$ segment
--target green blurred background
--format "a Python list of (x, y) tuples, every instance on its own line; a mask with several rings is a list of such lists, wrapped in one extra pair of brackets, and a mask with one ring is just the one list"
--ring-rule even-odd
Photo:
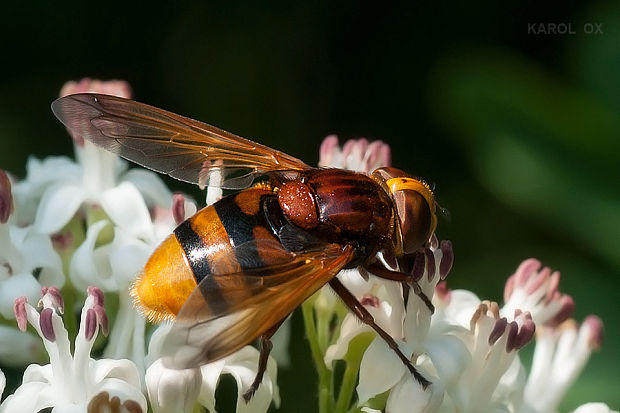
[[(491, 1), (399, 6), (323, 1), (310, 3), (278, 2), (258, 7), (252, 2), (160, 2), (34, 2), (3, 4), (2, 57), (0, 84), (0, 166), (22, 177), (28, 155), (72, 154), (72, 145), (62, 126), (53, 117), (48, 107), (65, 81), (84, 77), (125, 79), (131, 83), (136, 99), (214, 124), (316, 164), (320, 141), (327, 134), (385, 140), (393, 147), (393, 164), (435, 183), (438, 201), (451, 212), (439, 222), (438, 236), (454, 241), (455, 265), (448, 281), (452, 287), (472, 289), (482, 297), (501, 301), (504, 280), (524, 258), (536, 257), (563, 274), (562, 290), (575, 298), (577, 320), (593, 313), (602, 317), (607, 331), (603, 351), (596, 354), (561, 406), (565, 411), (587, 401), (603, 401), (618, 409), (620, 329), (616, 326), (620, 249), (620, 3), (613, 1), (571, 2)], [(283, 412), (299, 411), (299, 406), (315, 406), (315, 378), (298, 314), (293, 321), (292, 366), (279, 372)], [(570, 23), (571, 34), (532, 33), (527, 24)], [(602, 33), (586, 33), (600, 26)], [(189, 188), (170, 182), (177, 190)]]

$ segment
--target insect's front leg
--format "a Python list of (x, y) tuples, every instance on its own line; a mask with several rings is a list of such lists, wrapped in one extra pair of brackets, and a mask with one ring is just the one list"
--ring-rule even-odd
[(260, 350), (257, 373), (253, 382), (248, 389), (242, 396), (247, 404), (251, 399), (261, 383), (267, 367), (268, 358), (273, 346), (270, 339), (276, 332), (288, 316), (287, 316), (260, 336)]
[(425, 304), (432, 314), (435, 310), (434, 306), (428, 296), (422, 291), (420, 286), (412, 274), (391, 270), (375, 262), (365, 267), (366, 270), (375, 275), (382, 278), (403, 283), (412, 288), (414, 292)]
[(370, 313), (344, 285), (335, 276), (329, 283), (331, 288), (335, 291), (351, 311), (364, 323), (374, 329), (377, 333), (397, 355), (409, 370), (416, 380), (425, 388), (432, 383), (421, 375), (406, 356), (402, 352), (393, 338), (375, 322), (374, 318)]

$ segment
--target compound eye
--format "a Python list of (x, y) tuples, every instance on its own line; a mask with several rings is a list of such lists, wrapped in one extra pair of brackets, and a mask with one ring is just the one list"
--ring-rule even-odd
[(424, 196), (415, 190), (405, 189), (393, 192), (393, 198), (395, 202), (399, 218), (403, 243), (403, 253), (410, 254), (414, 252), (424, 245), (429, 239), (434, 228), (433, 214), (429, 205)]
[(407, 177), (412, 178), (412, 176), (401, 170), (393, 167), (380, 167), (373, 171), (372, 175), (380, 178), (384, 181), (388, 181), (390, 179), (400, 177)]

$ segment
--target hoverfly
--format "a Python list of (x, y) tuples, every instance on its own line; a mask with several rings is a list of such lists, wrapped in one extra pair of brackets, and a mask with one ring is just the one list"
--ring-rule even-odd
[[(165, 364), (177, 368), (189, 368), (221, 359), (260, 338), (259, 368), (254, 382), (244, 396), (248, 401), (261, 383), (271, 348), (270, 338), (292, 311), (327, 283), (359, 319), (373, 328), (386, 341), (423, 387), (429, 384), (400, 350), (393, 338), (375, 323), (370, 313), (335, 276), (342, 269), (359, 267), (381, 277), (412, 285), (412, 276), (406, 264), (417, 251), (428, 244), (436, 226), (434, 194), (426, 183), (394, 167), (379, 168), (369, 175), (341, 169), (314, 168), (289, 155), (200, 122), (131, 100), (99, 94), (76, 94), (57, 99), (52, 105), (53, 112), (69, 130), (124, 158), (177, 179), (204, 186), (213, 185), (238, 191), (202, 209), (178, 226), (152, 254), (132, 287), (131, 294), (148, 319), (155, 322), (174, 318), (175, 322), (164, 346)], [(400, 271), (390, 270), (377, 259), (378, 252), (397, 260)], [(432, 309), (428, 298), (419, 294)], [(259, 176), (267, 179), (254, 184)]]

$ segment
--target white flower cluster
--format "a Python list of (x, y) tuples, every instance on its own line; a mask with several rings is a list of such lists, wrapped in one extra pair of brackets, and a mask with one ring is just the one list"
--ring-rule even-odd
[(108, 359), (94, 360), (89, 357), (100, 327), (103, 333), (107, 333), (108, 321), (103, 305), (103, 293), (96, 287), (89, 288), (87, 298), (81, 313), (79, 330), (75, 342), (74, 353), (71, 354), (68, 332), (63, 323), (61, 316), (65, 308), (59, 289), (52, 287), (43, 289), (40, 304), (43, 309), (39, 312), (23, 297), (17, 300), (15, 306), (15, 313), (20, 330), (25, 331), (28, 322), (41, 338), (50, 357), (50, 363), (43, 366), (32, 364), (26, 368), (21, 386), (0, 405), (0, 412), (37, 412), (48, 407), (55, 407), (55, 411), (105, 411), (104, 406), (110, 407), (117, 405), (121, 411), (136, 413), (146, 411), (146, 400), (141, 391), (140, 375), (135, 364), (128, 359), (114, 360)]
[[(494, 302), (482, 301), (471, 292), (463, 290), (449, 291), (444, 280), (452, 266), (453, 255), (451, 243), (434, 239), (430, 248), (416, 254), (412, 276), (417, 282), (417, 288), (409, 288), (404, 300), (402, 285), (356, 270), (343, 271), (338, 276), (372, 315), (377, 323), (397, 341), (401, 350), (431, 384), (426, 388), (418, 382), (384, 341), (352, 314), (344, 312), (332, 294), (325, 288), (313, 302), (314, 316), (305, 318), (315, 325), (318, 349), (324, 352), (324, 360), (314, 360), (324, 365), (333, 376), (336, 360), (344, 360), (345, 366), (340, 393), (336, 399), (324, 402), (328, 407), (325, 411), (345, 412), (352, 408), (350, 387), (356, 382), (348, 377), (359, 370), (356, 401), (352, 405), (366, 412), (478, 412), (550, 413), (558, 411), (559, 402), (584, 366), (592, 351), (599, 348), (602, 338), (602, 324), (598, 318), (590, 316), (579, 326), (570, 318), (574, 305), (570, 297), (559, 292), (559, 272), (553, 272), (534, 259), (525, 260), (506, 284), (503, 308)], [(321, 165), (348, 168), (367, 172), (379, 166), (387, 166), (389, 155), (381, 144), (364, 140), (348, 141), (341, 151), (333, 137), (328, 137), (321, 148)], [(530, 375), (526, 374), (517, 352), (535, 336), (537, 341)], [(578, 407), (577, 412), (612, 412), (605, 404), (591, 403)], [(340, 327), (331, 337), (325, 327), (334, 323)], [(431, 299), (434, 311), (420, 297), (421, 293)]]
[[(0, 172), (0, 365), (18, 367), (49, 359), (49, 365), (31, 364), (26, 368), (21, 385), (0, 404), (0, 412), (37, 412), (48, 407), (57, 412), (100, 411), (147, 412), (146, 393), (150, 398), (150, 406), (155, 412), (171, 411), (190, 412), (199, 404), (214, 411), (214, 394), (220, 375), (229, 373), (237, 379), (239, 396), (243, 394), (256, 373), (259, 352), (250, 346), (223, 360), (190, 371), (166, 370), (161, 367), (154, 344), (166, 326), (157, 329), (148, 344), (149, 328), (143, 316), (133, 307), (128, 287), (159, 242), (172, 231), (177, 224), (196, 211), (195, 203), (181, 195), (173, 195), (155, 173), (141, 169), (128, 169), (127, 163), (78, 136), (73, 136), (77, 162), (65, 157), (50, 157), (43, 160), (29, 158), (25, 180), (17, 181)], [(238, 411), (266, 411), (272, 400), (279, 403), (275, 362), (271, 359), (261, 389), (250, 403), (240, 403)], [(129, 86), (123, 81), (103, 82), (85, 79), (65, 85), (61, 94), (92, 92), (129, 97)], [(99, 325), (108, 338), (103, 347), (103, 358), (94, 361), (89, 355), (93, 346), (101, 351), (102, 344), (95, 341)], [(103, 304), (104, 293), (114, 301), (109, 323)], [(88, 293), (80, 315), (77, 305), (84, 291)], [(5, 375), (0, 373), (0, 395), (5, 386)], [(222, 193), (215, 189), (208, 194), (214, 200)], [(187, 387), (185, 377), (191, 377), (195, 385)], [(28, 323), (36, 334), (25, 331)], [(30, 303), (38, 303), (40, 308), (36, 310)], [(16, 329), (14, 317), (22, 331)]]

